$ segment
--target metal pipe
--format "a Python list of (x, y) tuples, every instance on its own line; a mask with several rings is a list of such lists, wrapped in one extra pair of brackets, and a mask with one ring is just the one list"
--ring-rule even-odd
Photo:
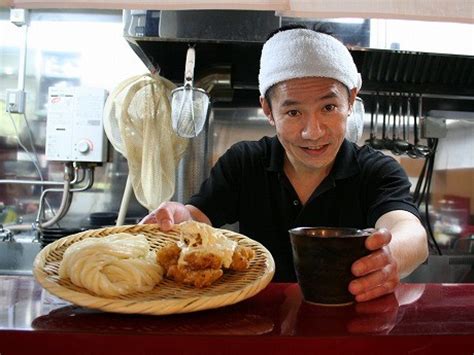
[[(31, 185), (36, 185), (49, 186), (47, 185), (56, 186), (63, 186), (64, 182), (56, 181), (50, 181), (30, 180), (26, 180), (6, 179), (0, 179), (0, 184), (8, 184)], [(73, 178), (70, 183), (72, 185), (83, 182), (86, 174), (83, 174), (80, 179), (78, 173), (79, 169), (78, 167), (74, 167), (74, 173)], [(84, 173), (85, 168), (81, 166), (80, 170)]]
[(91, 188), (94, 182), (95, 177), (94, 172), (94, 167), (89, 167), (91, 168), (87, 168), (85, 171), (87, 174), (87, 183), (83, 186), (71, 189), (70, 192), (78, 192), (85, 191)]
[[(65, 182), (65, 185), (63, 189), (52, 188), (44, 190), (40, 198), (40, 204), (37, 217), (36, 222), (39, 228), (44, 228), (48, 227), (57, 222), (67, 213), (71, 203), (72, 193), (79, 192), (87, 190), (91, 188), (94, 182), (94, 167), (84, 169), (87, 176), (87, 181), (86, 185), (79, 187), (75, 188), (71, 188), (70, 185)], [(65, 191), (66, 186), (67, 184), (67, 192), (66, 194), (63, 192), (63, 196), (60, 207), (56, 215), (52, 219), (53, 222), (48, 221), (43, 223), (40, 223), (41, 216), (43, 207), (43, 201), (47, 193), (53, 192), (57, 192)]]
[[(27, 231), (42, 228), (46, 228), (51, 225), (58, 222), (67, 212), (70, 206), (72, 200), (71, 198), (73, 192), (78, 192), (87, 190), (91, 188), (94, 182), (94, 166), (89, 168), (80, 168), (84, 173), (82, 177), (75, 182), (82, 182), (87, 178), (87, 183), (83, 186), (75, 188), (70, 188), (71, 182), (69, 184), (68, 193), (63, 194), (63, 198), (59, 209), (55, 216), (50, 220), (44, 223), (39, 223), (39, 219), (43, 208), (43, 200), (45, 199), (45, 195), (50, 192), (59, 192), (64, 191), (64, 189), (52, 188), (43, 191), (42, 195), (40, 197), (40, 202), (36, 222), (31, 224), (26, 224), (4, 225), (4, 228), (13, 231)], [(66, 171), (64, 175), (69, 176)], [(66, 185), (67, 181), (63, 184)], [(76, 172), (77, 168), (75, 168)]]
[[(94, 168), (86, 168), (85, 170), (85, 174), (83, 178), (82, 176), (81, 182), (85, 180), (87, 176), (87, 183), (83, 186), (76, 187), (70, 188), (70, 192), (79, 192), (87, 190), (93, 185), (94, 179)], [(44, 191), (48, 192), (46, 193), (53, 192), (60, 192), (64, 190), (61, 188), (50, 188)]]
[(61, 186), (65, 183), (62, 182), (50, 181), (27, 180), (23, 180), (7, 179), (2, 179), (4, 180), (0, 180), (0, 184), (16, 184), (35, 185), (40, 185), (47, 186), (45, 185)]
[(70, 191), (70, 164), (66, 164), (64, 174), (64, 182), (63, 193), (59, 209), (56, 214), (49, 220), (45, 222), (41, 222), (41, 218), (43, 207), (43, 203), (44, 197), (49, 190), (44, 190), (40, 197), (40, 201), (39, 208), (36, 220), (36, 224), (37, 224), (39, 228), (46, 228), (51, 226), (58, 222), (64, 214), (67, 209), (67, 202), (69, 198)]
[(35, 224), (16, 224), (12, 225), (3, 225), (4, 229), (13, 232), (17, 232), (34, 230), (35, 228)]

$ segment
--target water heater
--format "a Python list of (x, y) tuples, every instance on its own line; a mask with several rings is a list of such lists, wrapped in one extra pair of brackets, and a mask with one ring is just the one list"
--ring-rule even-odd
[(103, 127), (103, 110), (107, 95), (106, 90), (98, 88), (80, 87), (50, 87), (48, 93), (46, 137), (46, 159), (52, 161), (100, 162), (104, 162), (106, 158), (106, 139)]

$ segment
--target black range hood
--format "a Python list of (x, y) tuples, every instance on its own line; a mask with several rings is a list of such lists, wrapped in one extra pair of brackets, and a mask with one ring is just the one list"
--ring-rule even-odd
[[(188, 46), (193, 43), (196, 49), (195, 79), (226, 67), (230, 72), (234, 105), (246, 104), (248, 100), (258, 105), (258, 76), (260, 52), (267, 34), (272, 30), (286, 24), (295, 23), (294, 19), (280, 19), (271, 12), (245, 11), (191, 11), (171, 12), (147, 11), (144, 15), (148, 24), (139, 36), (124, 35), (127, 41), (151, 71), (159, 70), (161, 75), (174, 82), (179, 83), (183, 82), (184, 60)], [(422, 95), (426, 97), (424, 110), (439, 110), (474, 111), (474, 56), (468, 56), (368, 48), (369, 21), (353, 24), (335, 24), (299, 21), (309, 28), (320, 29), (331, 32), (348, 46), (363, 80), (362, 95), (368, 96), (376, 92), (384, 92)], [(261, 26), (249, 26), (256, 23)]]

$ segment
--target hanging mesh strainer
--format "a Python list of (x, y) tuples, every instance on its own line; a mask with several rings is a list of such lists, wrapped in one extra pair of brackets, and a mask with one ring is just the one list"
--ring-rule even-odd
[(169, 81), (159, 76), (149, 74), (131, 78), (120, 84), (107, 99), (104, 114), (104, 127), (107, 135), (115, 149), (123, 154), (127, 159), (129, 170), (129, 175), (136, 198), (145, 207), (149, 210), (157, 208), (160, 203), (170, 199), (174, 194), (176, 170), (177, 165), (187, 146), (188, 140), (177, 136), (172, 129), (170, 104), (168, 99), (175, 86)]
[(177, 88), (172, 91), (171, 107), (172, 119), (172, 125), (174, 130), (179, 136), (189, 138), (195, 137), (200, 133), (209, 114), (210, 102), (209, 98), (205, 90), (193, 87), (193, 82), (195, 59), (195, 48), (189, 47), (187, 52), (185, 70), (185, 75), (184, 86)]

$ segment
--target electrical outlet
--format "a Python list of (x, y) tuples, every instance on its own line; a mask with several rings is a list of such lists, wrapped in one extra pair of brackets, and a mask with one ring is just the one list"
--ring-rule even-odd
[(26, 93), (24, 90), (12, 89), (7, 89), (6, 92), (6, 111), (12, 113), (20, 113), (20, 114), (24, 113), (25, 109), (25, 101)]

